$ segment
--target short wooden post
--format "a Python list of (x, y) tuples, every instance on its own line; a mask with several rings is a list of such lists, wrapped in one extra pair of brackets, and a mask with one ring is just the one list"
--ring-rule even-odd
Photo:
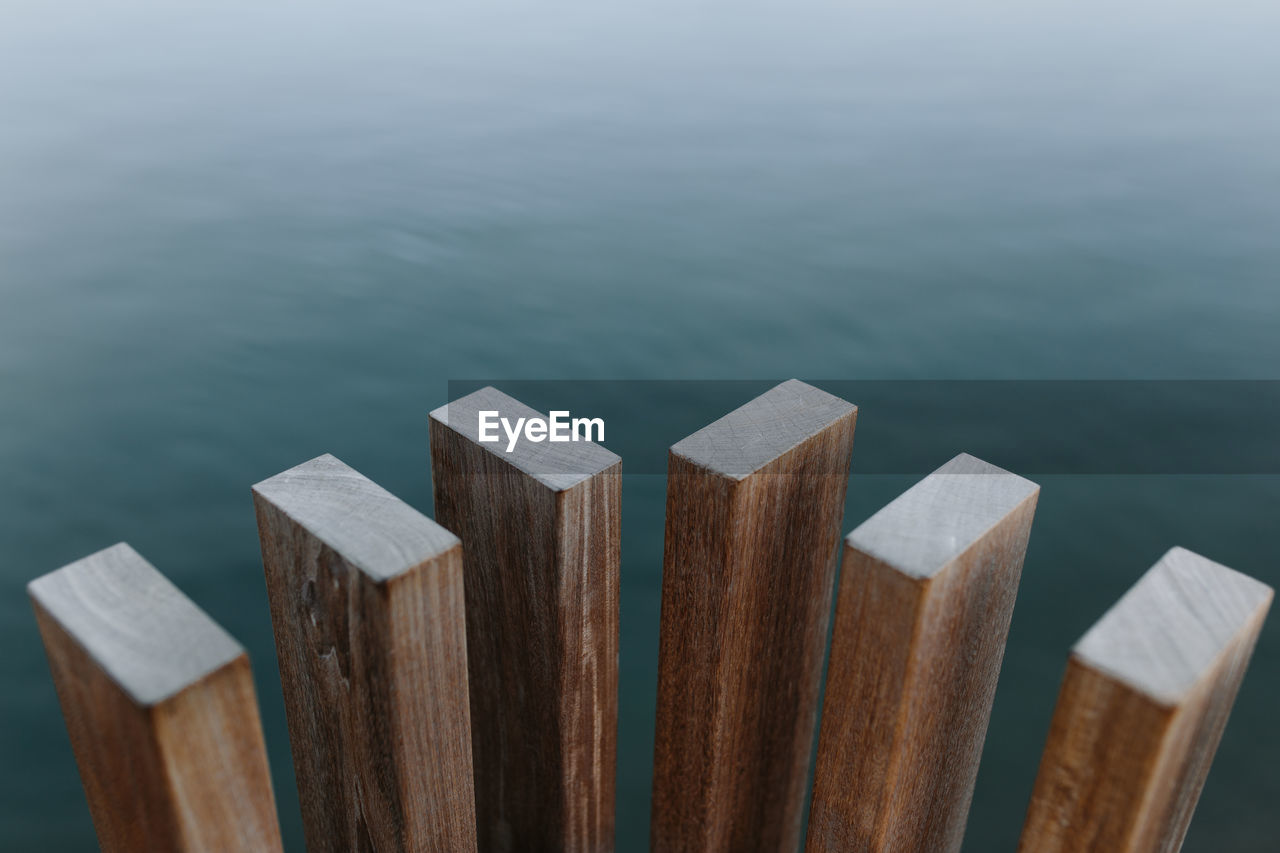
[(798, 847), (819, 687), (857, 407), (795, 379), (780, 385), (672, 446), (669, 467), (651, 839), (655, 851), (783, 851)]
[(456, 537), (335, 458), (326, 454), (255, 485), (253, 490), (308, 851), (467, 851), (475, 848), (463, 600), (461, 547)]
[(959, 851), (1039, 490), (1036, 484), (967, 455), (961, 454), (876, 513), (847, 537), (824, 705), (807, 849), (811, 851)]
[(118, 544), (35, 580), (28, 586), (101, 848), (107, 853), (144, 851), (279, 851), (281, 842), (250, 665), (243, 648), (128, 545)]
[(1179, 851), (1273, 595), (1268, 586), (1184, 549), (1169, 551), (1074, 647), (1067, 667), (1019, 847), (1023, 853), (1066, 853), (1083, 850), (1104, 850), (1110, 853), (1175, 853)]
[(508, 441), (480, 443), (478, 412), (493, 411), (510, 420), (542, 416), (503, 393), (487, 387), (431, 412), (430, 439), (436, 519), (460, 535), (466, 554), (466, 602), (478, 840), (484, 851), (609, 851), (614, 847), (621, 460), (593, 442), (537, 443), (522, 438), (508, 453)]

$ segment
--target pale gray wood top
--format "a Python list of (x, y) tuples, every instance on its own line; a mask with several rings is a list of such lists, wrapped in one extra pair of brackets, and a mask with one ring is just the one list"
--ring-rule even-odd
[(1082, 662), (1116, 678), (1161, 703), (1175, 706), (1201, 676), (1212, 669), (1219, 657), (1245, 625), (1268, 607), (1273, 593), (1267, 585), (1185, 549), (1173, 547), (1077, 642), (1072, 654)]
[(126, 543), (120, 543), (32, 581), (28, 586), (29, 596), (67, 632), (120, 688), (141, 705), (150, 706), (167, 699), (245, 653), (241, 645)]
[(847, 543), (912, 577), (931, 577), (970, 547), (1011, 511), (1039, 493), (1037, 484), (962, 452), (880, 510), (845, 537)]
[[(518, 418), (547, 417), (493, 387), (485, 387), (436, 409), (429, 414), (432, 419), (451, 429), (555, 491), (563, 491), (619, 463), (620, 457), (595, 442), (587, 441), (553, 443), (549, 441), (533, 442), (521, 438), (510, 453), (506, 452), (508, 442), (504, 430), (499, 426), (498, 435), (502, 438), (498, 443), (480, 442), (478, 416), (481, 410), (496, 411), (514, 426)], [(592, 413), (574, 411), (570, 417), (595, 417)]]
[(460, 542), (455, 535), (330, 454), (325, 454), (254, 485), (253, 491), (374, 580), (379, 582), (395, 576), (440, 555)]
[(678, 442), (671, 448), (671, 452), (699, 466), (734, 480), (741, 480), (843, 417), (856, 412), (856, 405), (793, 378), (782, 383)]

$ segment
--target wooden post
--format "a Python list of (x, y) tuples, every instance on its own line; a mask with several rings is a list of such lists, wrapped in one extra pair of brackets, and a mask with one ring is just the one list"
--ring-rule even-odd
[(471, 678), (472, 737), (479, 846), (484, 851), (608, 851), (614, 847), (621, 460), (593, 442), (535, 443), (523, 438), (507, 453), (508, 442), (480, 443), (477, 413), (490, 410), (511, 421), (542, 415), (493, 388), (485, 388), (430, 413), (430, 441), (436, 518), (460, 535), (466, 552), (467, 636)]
[(250, 665), (243, 648), (128, 545), (118, 544), (35, 580), (28, 586), (101, 848), (107, 853), (144, 851), (279, 851), (281, 842)]
[(829, 667), (807, 844), (810, 851), (959, 851), (1039, 490), (1036, 484), (963, 453), (894, 500), (847, 536)]
[(780, 385), (672, 446), (669, 467), (651, 839), (655, 851), (785, 851), (798, 847), (817, 703), (857, 407), (795, 379)]
[(1166, 554), (1075, 646), (1067, 667), (1019, 848), (1024, 853), (1065, 853), (1082, 850), (1103, 850), (1116, 853), (1175, 853), (1179, 850), (1272, 598), (1270, 587), (1189, 551), (1177, 547)]
[(475, 849), (461, 551), (456, 537), (335, 458), (326, 454), (258, 484), (253, 490), (308, 851), (465, 851)]

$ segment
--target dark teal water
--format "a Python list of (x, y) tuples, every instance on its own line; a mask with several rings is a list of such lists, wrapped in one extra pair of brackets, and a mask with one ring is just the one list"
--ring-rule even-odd
[[(1069, 3), (738, 3), (360, 4), (223, 3), (206, 10), (110, 1), (68, 9), (22, 1), (0, 11), (0, 721), (0, 834), (8, 850), (82, 850), (93, 845), (90, 823), (23, 585), (33, 577), (121, 539), (131, 542), (248, 647), (254, 662), (285, 832), (292, 850), (301, 839), (248, 485), (327, 450), (429, 512), (425, 413), (446, 400), (448, 380), (481, 376), (532, 379), (1276, 379), (1280, 349), (1280, 6), (1088, 1)], [(1181, 544), (1275, 584), (1280, 580), (1279, 477), (1057, 475), (1039, 478), (1044, 486), (967, 836), (968, 851), (1013, 849), (1069, 644), (1171, 544)], [(646, 850), (664, 484), (660, 476), (630, 476), (625, 484), (618, 849)], [(1280, 734), (1274, 725), (1280, 632), (1265, 631), (1190, 834), (1187, 851), (1268, 851), (1280, 834)], [(907, 486), (910, 477), (859, 476), (857, 444), (846, 530)], [(1072, 430), (1077, 411), (1046, 406), (1037, 434)], [(644, 431), (650, 414), (638, 400), (624, 429)]]

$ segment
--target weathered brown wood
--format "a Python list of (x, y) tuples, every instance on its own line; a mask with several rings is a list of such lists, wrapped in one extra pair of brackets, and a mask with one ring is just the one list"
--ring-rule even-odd
[(461, 550), (457, 537), (336, 459), (326, 454), (258, 484), (253, 490), (308, 851), (467, 851), (475, 848)]
[(1273, 595), (1266, 585), (1186, 550), (1177, 547), (1166, 554), (1075, 646), (1067, 667), (1019, 848), (1024, 853), (1065, 853), (1092, 849), (1112, 853), (1174, 853), (1179, 850)]
[(269, 851), (282, 849), (275, 806), (249, 662), (243, 648), (129, 546), (118, 544), (35, 580), (28, 586), (102, 851), (106, 853), (148, 851)]
[(794, 379), (776, 387), (671, 447), (669, 465), (651, 843), (656, 851), (786, 851), (798, 847), (819, 687), (856, 416), (856, 406)]
[(509, 454), (505, 445), (478, 441), (478, 411), (493, 410), (510, 419), (540, 415), (507, 395), (487, 387), (430, 413), (430, 438), (436, 519), (460, 535), (466, 554), (467, 624), (478, 839), (484, 851), (608, 851), (614, 844), (621, 462), (616, 455), (591, 442), (560, 443), (519, 441)]
[(950, 461), (875, 514), (847, 537), (828, 673), (807, 847), (808, 851), (926, 851), (940, 853), (959, 851), (1039, 490), (1034, 483), (964, 454)]

